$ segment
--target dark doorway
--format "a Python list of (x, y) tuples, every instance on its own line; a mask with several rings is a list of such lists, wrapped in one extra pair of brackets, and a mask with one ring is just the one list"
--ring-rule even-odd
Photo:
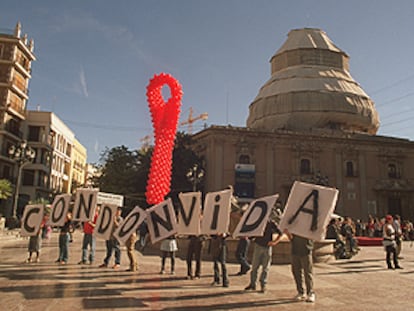
[(388, 213), (392, 215), (401, 215), (401, 210), (402, 212), (401, 205), (401, 199), (397, 197), (389, 197), (388, 200)]

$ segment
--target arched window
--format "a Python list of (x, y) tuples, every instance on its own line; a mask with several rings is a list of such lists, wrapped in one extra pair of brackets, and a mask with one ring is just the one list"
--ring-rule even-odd
[(355, 176), (354, 173), (354, 165), (352, 161), (347, 161), (346, 164), (346, 176), (349, 177)]
[(388, 167), (388, 177), (391, 178), (398, 178), (398, 174), (397, 167), (395, 164), (389, 164)]
[(239, 158), (239, 163), (242, 164), (250, 164), (250, 157), (247, 155), (240, 155)]
[(301, 159), (300, 166), (300, 174), (302, 175), (306, 175), (311, 174), (311, 169), (310, 160), (308, 159)]

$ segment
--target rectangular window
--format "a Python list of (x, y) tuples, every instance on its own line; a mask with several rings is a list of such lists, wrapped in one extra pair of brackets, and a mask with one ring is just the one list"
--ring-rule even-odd
[(31, 141), (38, 142), (40, 137), (40, 127), (38, 126), (29, 126), (29, 131), (28, 140)]
[(35, 171), (33, 170), (25, 170), (23, 171), (22, 184), (25, 186), (32, 186), (34, 185), (34, 181)]

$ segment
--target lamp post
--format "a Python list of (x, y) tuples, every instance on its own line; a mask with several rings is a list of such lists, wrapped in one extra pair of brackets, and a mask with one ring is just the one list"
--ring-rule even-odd
[(18, 204), (19, 190), (22, 170), (25, 165), (33, 161), (35, 157), (35, 150), (29, 146), (25, 140), (24, 140), (14, 145), (11, 146), (8, 151), (9, 157), (15, 161), (17, 165), (18, 170), (14, 196), (12, 210), (12, 219), (16, 219), (17, 210)]
[(186, 175), (189, 181), (192, 183), (193, 187), (193, 192), (195, 192), (197, 188), (197, 184), (201, 182), (201, 181), (204, 176), (204, 170), (197, 165), (199, 164), (193, 164), (195, 165), (191, 168), (189, 170)]

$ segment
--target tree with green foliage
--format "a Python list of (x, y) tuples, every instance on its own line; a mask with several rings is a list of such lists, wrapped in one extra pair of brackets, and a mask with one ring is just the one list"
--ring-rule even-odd
[(12, 196), (13, 192), (12, 186), (9, 180), (5, 179), (0, 179), (0, 199), (7, 199)]
[[(148, 176), (150, 168), (153, 148), (143, 149), (135, 151), (131, 151), (125, 146), (119, 146), (111, 149), (106, 149), (102, 155), (98, 167), (100, 175), (93, 180), (93, 186), (98, 187), (100, 191), (114, 193), (124, 195), (125, 199), (125, 206), (132, 207), (136, 204), (146, 209), (147, 205), (145, 195)], [(196, 164), (202, 167), (201, 159), (192, 151), (191, 147), (192, 141), (190, 135), (180, 132), (178, 132), (176, 138), (173, 154), (173, 159), (171, 185), (171, 191), (168, 195), (175, 201), (178, 193), (192, 191), (192, 184), (186, 176), (189, 170)]]

